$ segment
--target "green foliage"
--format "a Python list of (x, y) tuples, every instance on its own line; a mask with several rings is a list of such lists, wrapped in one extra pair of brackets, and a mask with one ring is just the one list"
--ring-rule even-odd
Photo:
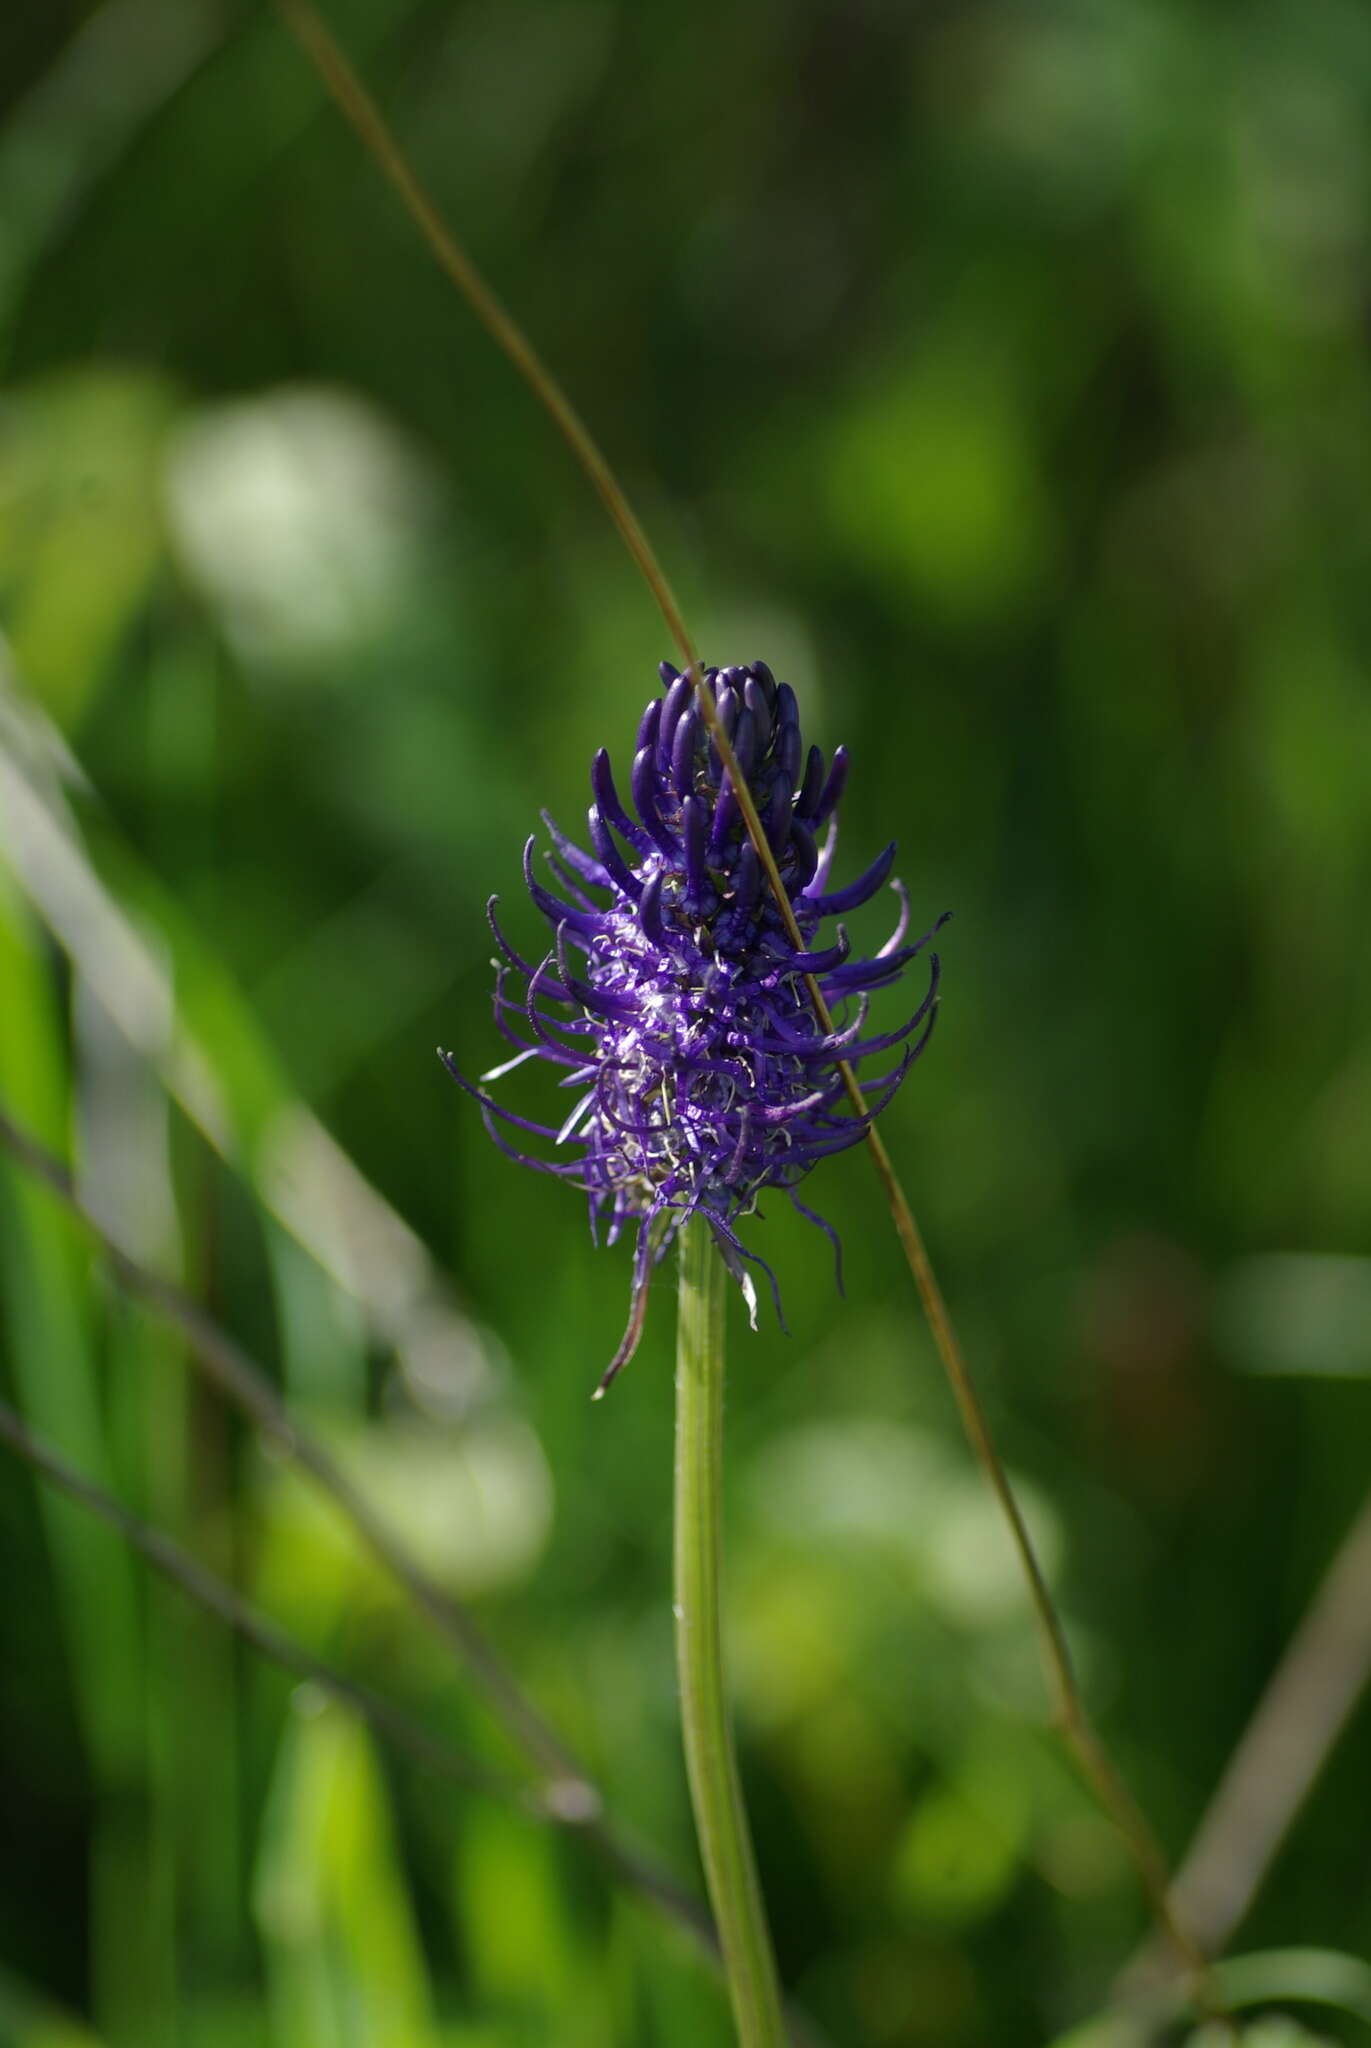
[[(1371, 14), (1355, 0), (1053, 0), (1031, 7), (644, 10), (570, 0), (341, 0), (329, 9), (436, 193), (623, 468), (710, 658), (765, 656), (800, 689), (815, 736), (855, 752), (842, 856), (855, 869), (895, 832), (917, 915), (950, 908), (942, 1021), (888, 1128), (1050, 1568), (1091, 1701), (1169, 1849), (1178, 1852), (1365, 1489), (1371, 1096), (1371, 693), (1367, 693)], [(483, 902), (498, 889), (524, 937), (517, 853), (542, 804), (576, 827), (596, 745), (622, 759), (665, 641), (644, 593), (541, 415), (442, 281), (270, 10), (84, 0), (6, 19), (0, 117), (0, 612), (0, 1101), (63, 1154), (121, 1242), (185, 1282), (258, 1355), (574, 1740), (628, 1831), (695, 1881), (673, 1699), (669, 1614), (670, 1336), (665, 1294), (612, 1401), (587, 1399), (623, 1323), (624, 1259), (590, 1248), (576, 1202), (500, 1160), (432, 1057), (440, 1041), (473, 1073), (497, 1059)], [(0, 1468), (0, 1702), (8, 1844), (0, 1875), (0, 2048), (724, 2047), (725, 2005), (685, 1943), (566, 1839), (392, 1765), (341, 1710), (291, 1693), (8, 1460)], [(1055, 1745), (1013, 1563), (960, 1442), (869, 1170), (854, 1157), (813, 1188), (847, 1246), (846, 1304), (813, 1230), (778, 1210), (750, 1226), (780, 1271), (792, 1333), (736, 1334), (730, 1397), (729, 1600), (745, 1774), (787, 1984), (850, 2048), (1141, 2048), (1117, 2014), (1082, 2031), (1146, 1924), (1125, 1860)], [(0, 1158), (0, 1384), (36, 1428), (326, 1654), (503, 1768), (510, 1748), (449, 1659), (297, 1475), (251, 1445), (154, 1316), (128, 1306), (48, 1196)], [(1329, 1760), (1240, 1938), (1298, 1950), (1241, 1988), (1248, 2045), (1366, 2034), (1365, 1704)]]
[(396, 1847), (383, 1784), (364, 1735), (335, 1708), (309, 1701), (286, 1734), (265, 1816), (253, 1903), (267, 1953), (269, 1994), (278, 2037), (306, 2048), (333, 2048), (334, 2043), (376, 2044), (376, 2048), (436, 2048), (431, 1991)]

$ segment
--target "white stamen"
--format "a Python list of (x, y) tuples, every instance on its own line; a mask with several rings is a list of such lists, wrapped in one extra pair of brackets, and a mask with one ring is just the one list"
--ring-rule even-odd
[(567, 1140), (581, 1121), (594, 1099), (595, 1090), (591, 1088), (575, 1106), (558, 1132), (555, 1142), (559, 1144)]
[(518, 1067), (527, 1059), (539, 1056), (540, 1048), (530, 1046), (507, 1061), (483, 1073), (478, 1077), (481, 1082), (490, 1082), (502, 1077)]

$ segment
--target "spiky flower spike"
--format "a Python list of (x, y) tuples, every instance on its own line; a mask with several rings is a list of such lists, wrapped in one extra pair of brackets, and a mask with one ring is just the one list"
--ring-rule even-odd
[[(592, 1234), (614, 1242), (630, 1221), (637, 1229), (629, 1329), (598, 1389), (600, 1393), (632, 1354), (642, 1328), (649, 1275), (689, 1216), (704, 1216), (755, 1317), (755, 1295), (743, 1261), (771, 1269), (741, 1243), (734, 1226), (767, 1187), (779, 1188), (838, 1245), (830, 1226), (798, 1202), (793, 1189), (819, 1160), (852, 1146), (893, 1095), (933, 1029), (939, 968), (931, 954), (929, 986), (914, 1014), (897, 1029), (866, 1035), (869, 992), (895, 980), (939, 928), (906, 945), (907, 903), (901, 883), (898, 927), (874, 957), (854, 960), (842, 926), (830, 944), (811, 944), (823, 920), (866, 903), (887, 880), (895, 853), (892, 843), (856, 882), (830, 890), (836, 807), (849, 771), (842, 746), (826, 769), (820, 749), (803, 747), (794, 692), (760, 662), (703, 672), (774, 853), (806, 950), (794, 950), (687, 678), (662, 663), (663, 694), (649, 702), (639, 728), (630, 784), (636, 817), (621, 802), (604, 749), (593, 761), (588, 855), (545, 815), (561, 897), (534, 879), (532, 838), (524, 850), (524, 875), (534, 903), (552, 928), (553, 946), (537, 965), (520, 958), (489, 911), (501, 955), (494, 1001), (497, 1025), (517, 1053), (481, 1078), (488, 1083), (533, 1058), (553, 1064), (577, 1099), (559, 1129), (505, 1111), (442, 1055), (453, 1076), (481, 1102), (491, 1136), (514, 1159), (577, 1185), (589, 1194)], [(856, 1063), (902, 1048), (895, 1065), (866, 1085), (867, 1114), (850, 1114), (838, 1060)], [(533, 1158), (500, 1135), (495, 1119), (575, 1153), (564, 1161)], [(803, 979), (815, 975), (835, 1019), (831, 1034), (820, 1029)]]

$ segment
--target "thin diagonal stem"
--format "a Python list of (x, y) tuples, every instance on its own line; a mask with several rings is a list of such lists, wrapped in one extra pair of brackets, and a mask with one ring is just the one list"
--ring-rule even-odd
[(118, 1531), (156, 1570), (271, 1661), (298, 1678), (311, 1681), (356, 1712), (417, 1763), (459, 1786), (484, 1793), (540, 1818), (568, 1823), (526, 1783), (495, 1771), (453, 1748), (392, 1702), (314, 1655), (246, 1602), (236, 1591), (161, 1531), (151, 1526), (69, 1463), (56, 1450), (32, 1432), (8, 1405), (0, 1402), (0, 1440), (72, 1500)]
[(689, 650), (684, 621), (647, 537), (602, 452), (563, 389), (520, 328), (459, 246), (370, 96), (315, 8), (306, 0), (277, 0), (277, 5), (339, 107), (423, 234), (433, 255), (499, 347), (537, 395), (576, 456), (648, 584), (679, 646)]
[(871, 1127), (866, 1133), (938, 1353), (948, 1378), (966, 1434), (996, 1496), (1011, 1535), (1027, 1584), (1054, 1703), (1055, 1718), (1101, 1803), (1121, 1833), (1157, 1919), (1191, 1975), (1195, 2001), (1209, 2012), (1219, 2010), (1203, 1952), (1177, 1913), (1170, 1896), (1170, 1877), (1164, 1853), (1088, 1715), (1063, 1629), (1024, 1518), (990, 1434), (988, 1422), (919, 1229), (881, 1136)]
[(697, 1216), (681, 1235), (676, 1384), (673, 1605), (684, 1745), (696, 1830), (719, 1935), (740, 2048), (778, 2048), (783, 2036), (778, 1979), (741, 1789), (724, 1681), (720, 1603), (721, 1592), (725, 1270), (706, 1224)]
[[(1221, 1952), (1248, 1911), (1265, 1876), (1371, 1677), (1371, 1501), (1368, 1497), (1340, 1545), (1233, 1749), (1172, 1885), (1176, 1904), (1213, 1954)], [(1147, 1988), (1167, 1964), (1154, 1939), (1127, 1964), (1118, 1984), (1125, 1994)]]
[[(330, 93), (422, 232), (441, 266), (542, 403), (577, 457), (639, 569), (695, 683), (695, 700), (717, 750), (788, 935), (798, 951), (803, 939), (750, 791), (708, 689), (680, 608), (638, 518), (602, 453), (551, 372), (460, 247), (412, 169), (394, 136), (310, 0), (276, 1)], [(1169, 1874), (1161, 1848), (1090, 1721), (1043, 1572), (988, 1429), (985, 1414), (916, 1222), (881, 1137), (870, 1125), (864, 1136), (968, 1438), (1005, 1515), (1027, 1582), (1059, 1723), (1089, 1781), (1124, 1840), (1153, 1909), (1191, 1975), (1198, 2004), (1215, 2009), (1203, 1952), (1178, 1919), (1168, 1897)], [(850, 1062), (837, 1062), (854, 1115), (866, 1115), (866, 1101)], [(807, 992), (824, 1034), (832, 1031), (831, 1015), (816, 978), (805, 975)]]
[(130, 1258), (108, 1234), (81, 1197), (66, 1166), (0, 1109), (0, 1141), (35, 1177), (43, 1181), (100, 1244), (103, 1253), (123, 1287), (181, 1326), (205, 1374), (268, 1435), (284, 1448), (334, 1500), (371, 1551), (461, 1656), (519, 1746), (542, 1773), (562, 1785), (567, 1804), (595, 1811), (600, 1803), (560, 1740), (513, 1678), (465, 1607), (426, 1574), (356, 1488), (324, 1445), (289, 1413), (265, 1372), (184, 1290)]

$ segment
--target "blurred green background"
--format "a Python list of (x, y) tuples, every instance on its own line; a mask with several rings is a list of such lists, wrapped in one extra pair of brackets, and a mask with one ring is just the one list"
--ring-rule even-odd
[[(854, 752), (842, 857), (853, 874), (895, 833), (920, 928), (950, 907), (940, 1029), (885, 1126), (1045, 1551), (1100, 1723), (1175, 1855), (1364, 1495), (1371, 1414), (1371, 698), (1362, 664), (1371, 626), (1371, 11), (1359, 0), (1119, 0), (643, 8), (581, 0), (333, 0), (328, 11), (458, 231), (564, 379), (640, 504), (708, 659), (765, 658), (798, 689), (811, 736)], [(678, 1752), (668, 1596), (671, 1292), (663, 1277), (640, 1356), (604, 1405), (587, 1398), (623, 1327), (626, 1257), (590, 1249), (579, 1200), (499, 1158), (433, 1055), (493, 1064), (487, 894), (532, 945), (518, 852), (542, 805), (579, 826), (595, 747), (626, 757), (666, 633), (550, 425), (452, 293), (270, 10), (203, 0), (22, 1), (0, 24), (0, 605), (0, 1101), (66, 1157), (122, 1244), (185, 1282), (269, 1367), (444, 1582), (466, 1598), (635, 1834), (698, 1883)], [(241, 1648), (10, 1458), (0, 1462), (0, 2041), (15, 2048), (723, 2048), (723, 1998), (680, 1939), (571, 1842), (432, 1780)], [(837, 2042), (856, 2048), (1034, 2048), (1095, 2011), (1147, 1922), (1126, 1862), (1055, 1744), (1014, 1565), (958, 1431), (868, 1164), (854, 1154), (809, 1184), (848, 1248), (845, 1304), (818, 1239), (780, 1208), (750, 1232), (780, 1273), (792, 1335), (734, 1316), (728, 1564), (740, 1740), (785, 1978)], [(175, 1332), (123, 1298), (50, 1199), (0, 1159), (0, 1375), (33, 1426), (325, 1654), (500, 1764), (511, 1752), (451, 1661), (329, 1512), (194, 1376)], [(1366, 1708), (1341, 1739), (1238, 1937), (1242, 1945), (1371, 1946)], [(504, 1099), (541, 1114), (537, 1078), (512, 1075)]]

